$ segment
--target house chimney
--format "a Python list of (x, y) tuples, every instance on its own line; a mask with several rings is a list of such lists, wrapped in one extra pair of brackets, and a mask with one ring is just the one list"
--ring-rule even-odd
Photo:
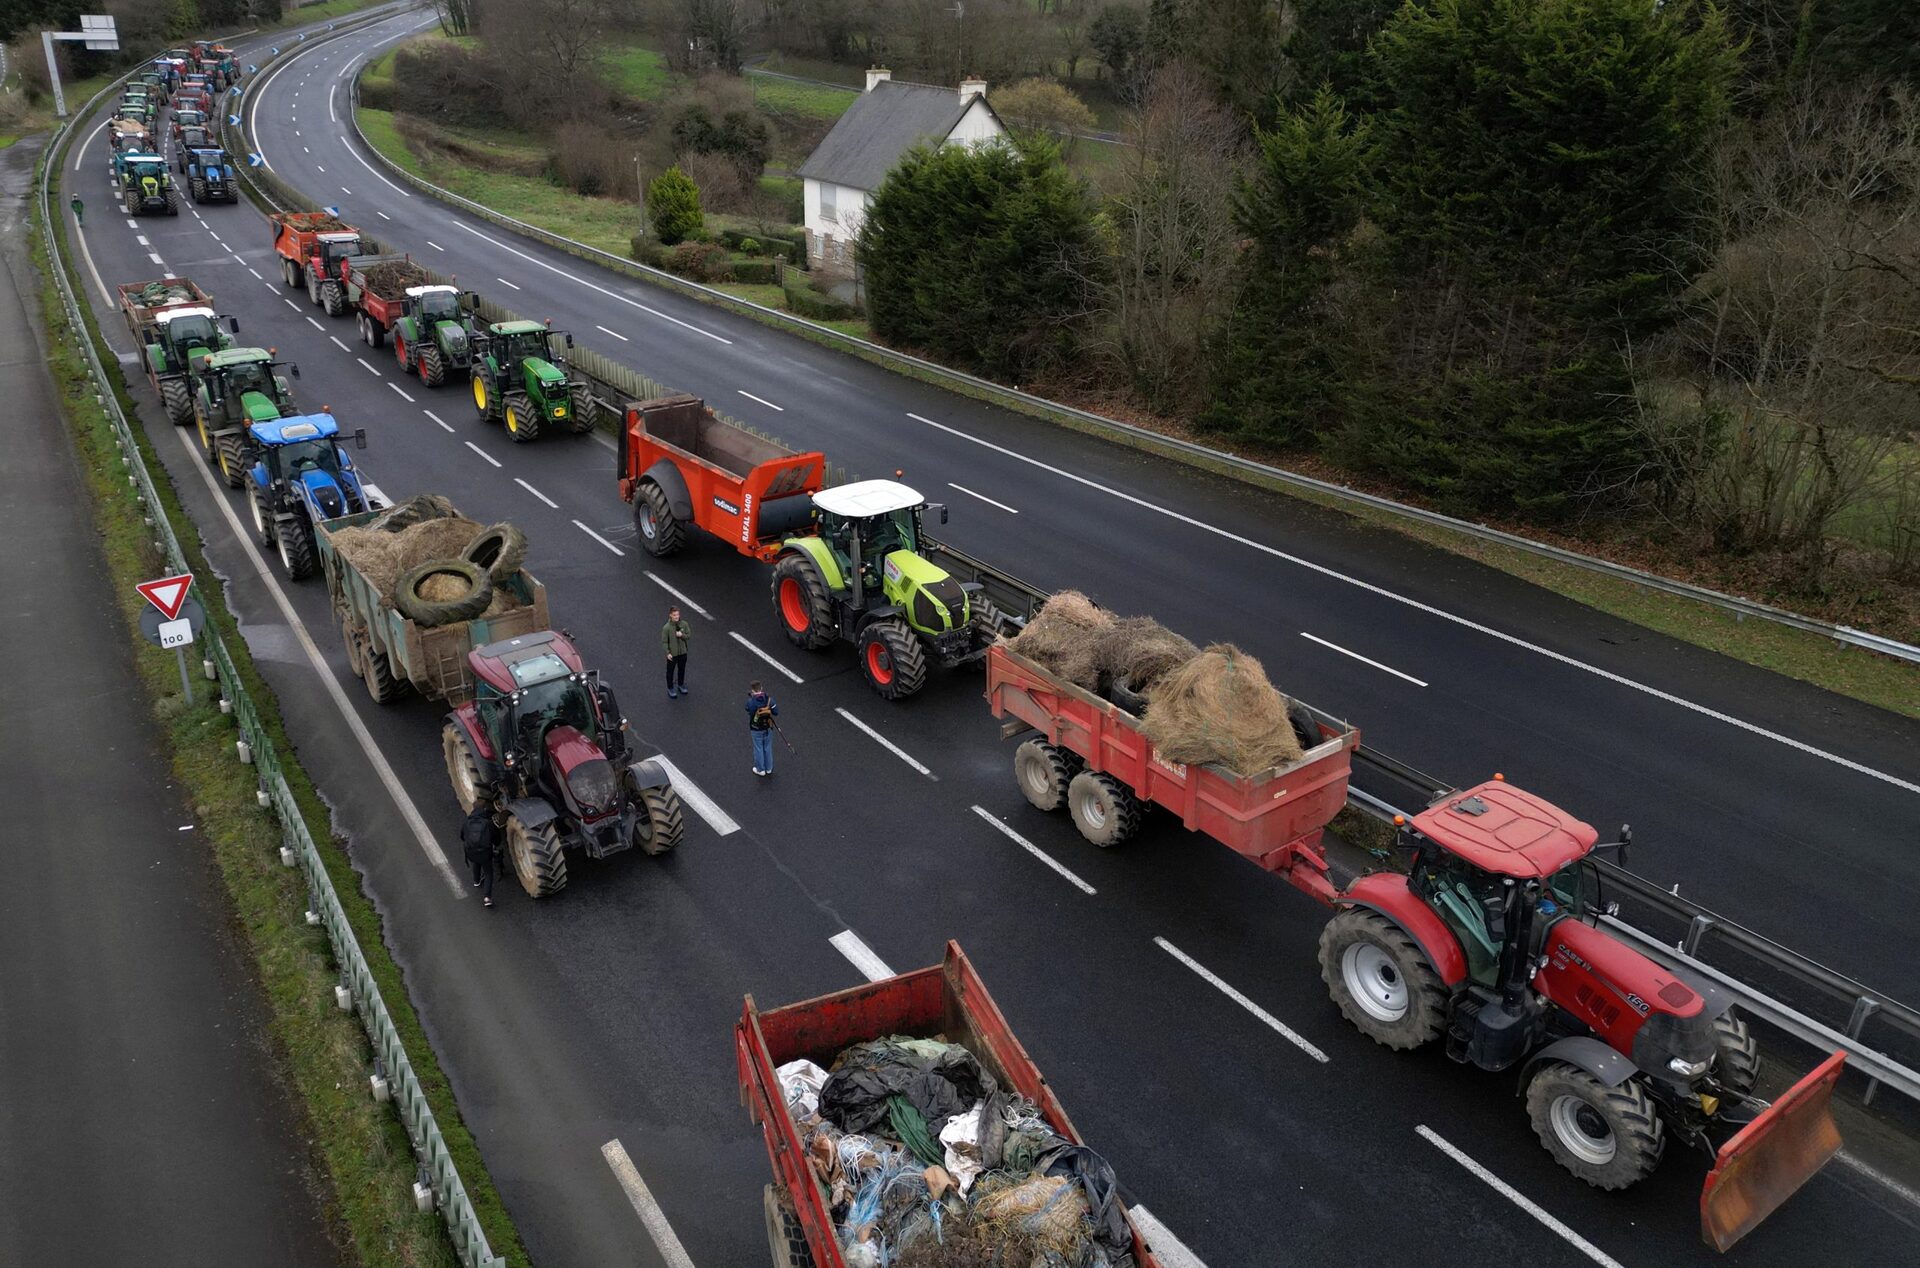
[(977, 78), (969, 78), (961, 82), (958, 90), (960, 103), (963, 108), (975, 97), (984, 97), (988, 86), (984, 80)]
[(880, 83), (890, 81), (891, 73), (889, 68), (875, 66), (869, 68), (866, 72), (866, 84), (865, 91), (870, 92)]

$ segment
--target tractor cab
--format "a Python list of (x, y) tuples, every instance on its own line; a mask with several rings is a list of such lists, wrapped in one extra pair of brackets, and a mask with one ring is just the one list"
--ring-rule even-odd
[(557, 336), (567, 339), (570, 347), (570, 335), (554, 331), (545, 324), (528, 320), (494, 324), (488, 331), (488, 350), (504, 376), (517, 380), (525, 377), (530, 380), (562, 382), (566, 376), (550, 363), (554, 357), (552, 340)]
[[(370, 508), (350, 457), (340, 443), (337, 421), (325, 413), (258, 421), (247, 430), (259, 456), (253, 473), (256, 484), (276, 495), (275, 500), (295, 501), (307, 505), (313, 519), (330, 519)], [(356, 448), (365, 448), (365, 430), (353, 433)]]
[[(269, 350), (255, 347), (234, 347), (215, 353), (206, 358), (200, 370), (200, 376), (205, 387), (209, 412), (213, 417), (228, 421), (243, 421), (246, 425), (278, 419), (286, 406), (291, 405), (291, 392), (287, 382), (273, 372), (278, 366)], [(292, 376), (298, 377), (298, 366), (289, 366)]]
[(171, 118), (172, 132), (176, 140), (182, 137), (187, 129), (196, 128), (204, 132), (207, 126), (207, 113), (197, 109), (182, 109), (175, 112)]
[[(162, 310), (155, 314), (155, 341), (160, 345), (166, 365), (178, 369), (197, 369), (197, 363), (232, 344), (228, 334), (220, 329), (213, 310), (205, 307), (182, 307)], [(231, 321), (231, 328), (237, 333), (237, 321)]]
[(404, 291), (403, 314), (425, 323), (434, 324), (447, 321), (459, 322), (462, 317), (459, 288), (449, 285), (440, 284), (409, 287)]
[(621, 801), (616, 763), (625, 756), (624, 723), (610, 688), (600, 681), (598, 672), (586, 670), (582, 659), (565, 634), (549, 630), (484, 645), (468, 653), (476, 681), (474, 711), (486, 746), (501, 765), (510, 795), (526, 796), (542, 789), (561, 798), (587, 825), (619, 811)]
[(340, 275), (339, 263), (365, 254), (358, 231), (332, 231), (315, 234), (315, 247), (322, 265), (320, 271), (324, 277), (337, 279)]
[(176, 140), (181, 152), (181, 166), (184, 171), (190, 157), (196, 153), (206, 151), (211, 148), (212, 142), (207, 129), (197, 124), (180, 129)]
[[(965, 630), (970, 616), (967, 591), (924, 555), (921, 528), (922, 515), (931, 505), (913, 488), (891, 480), (869, 480), (823, 490), (812, 497), (821, 536), (833, 552), (852, 589), (855, 606), (895, 605), (913, 628), (934, 637)], [(935, 506), (944, 522), (946, 509)]]

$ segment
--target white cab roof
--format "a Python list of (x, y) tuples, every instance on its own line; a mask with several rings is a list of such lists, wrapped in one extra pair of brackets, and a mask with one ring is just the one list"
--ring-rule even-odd
[(451, 292), (456, 292), (457, 288), (451, 285), (437, 284), (435, 285), (425, 285), (406, 288), (404, 292), (407, 296), (417, 298), (430, 293)]
[(315, 236), (317, 240), (329, 242), (348, 241), (354, 241), (358, 239), (359, 235), (357, 231), (330, 231), (320, 233)]
[(814, 503), (819, 509), (848, 518), (861, 518), (922, 505), (925, 499), (915, 490), (901, 483), (885, 480), (868, 480), (821, 490), (812, 496)]
[(161, 310), (154, 315), (154, 321), (164, 324), (181, 317), (188, 316), (202, 316), (212, 320), (216, 315), (211, 308), (204, 307), (191, 307), (187, 308), (174, 308)]

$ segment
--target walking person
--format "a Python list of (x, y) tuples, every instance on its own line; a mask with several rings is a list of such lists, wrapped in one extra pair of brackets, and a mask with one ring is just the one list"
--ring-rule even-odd
[(691, 627), (682, 617), (681, 609), (676, 605), (669, 608), (668, 619), (661, 632), (661, 640), (666, 659), (666, 677), (667, 693), (671, 699), (691, 693), (685, 684), (687, 653)]
[(80, 196), (76, 194), (70, 201), (70, 206), (75, 218), (77, 225), (83, 225), (84, 219), (84, 204)]
[(745, 704), (754, 759), (754, 774), (761, 776), (771, 776), (773, 768), (773, 748), (774, 720), (780, 711), (777, 702), (763, 688), (760, 681), (750, 682), (750, 690)]
[(490, 805), (483, 800), (477, 803), (464, 822), (461, 832), (465, 860), (469, 868), (473, 885), (481, 890), (484, 907), (493, 908), (493, 886), (498, 866), (499, 832)]

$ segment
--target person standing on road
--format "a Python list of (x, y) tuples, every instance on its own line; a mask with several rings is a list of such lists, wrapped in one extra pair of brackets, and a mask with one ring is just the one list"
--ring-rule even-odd
[(763, 688), (760, 681), (750, 682), (750, 690), (745, 704), (754, 759), (754, 774), (761, 776), (770, 776), (773, 769), (773, 730), (779, 710), (777, 703)]
[(498, 827), (494, 821), (492, 808), (483, 800), (476, 803), (463, 825), (461, 833), (465, 860), (468, 865), (474, 886), (481, 889), (484, 907), (490, 908), (494, 905), (492, 894), (498, 859)]
[(682, 617), (681, 609), (677, 605), (669, 608), (668, 619), (661, 632), (661, 640), (666, 659), (666, 677), (667, 693), (671, 699), (691, 692), (685, 685), (686, 665), (690, 626)]
[(70, 201), (70, 206), (75, 218), (77, 225), (83, 225), (84, 219), (84, 204), (80, 196), (76, 194)]

